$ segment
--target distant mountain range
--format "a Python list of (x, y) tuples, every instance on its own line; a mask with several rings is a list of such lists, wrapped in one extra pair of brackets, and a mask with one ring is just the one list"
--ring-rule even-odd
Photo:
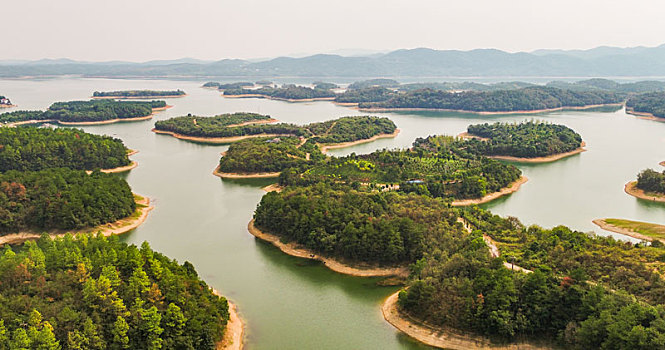
[(399, 50), (386, 53), (344, 56), (333, 54), (320, 54), (303, 57), (282, 57), (258, 61), (254, 60), (226, 59), (218, 61), (206, 61), (189, 58), (174, 60), (151, 61), (140, 63), (119, 61), (101, 62), (84, 62), (67, 59), (46, 59), (35, 61), (22, 61), (18, 60), (0, 61), (0, 77), (77, 75), (91, 77), (160, 77), (183, 78), (226, 77), (332, 77), (355, 78), (390, 77), (395, 78), (442, 77), (659, 77), (665, 77), (665, 44), (657, 47), (637, 47), (631, 48), (599, 47), (588, 50), (539, 50), (529, 53), (525, 52), (511, 53), (494, 49), (480, 49), (468, 51), (448, 50), (436, 50), (424, 48)]

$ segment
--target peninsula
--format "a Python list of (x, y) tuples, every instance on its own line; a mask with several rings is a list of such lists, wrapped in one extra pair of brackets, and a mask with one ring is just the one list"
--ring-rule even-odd
[(638, 174), (637, 181), (628, 182), (624, 187), (626, 193), (641, 199), (659, 202), (665, 202), (665, 171), (661, 172), (658, 172), (651, 169), (645, 169)]
[(626, 101), (626, 113), (635, 115), (643, 118), (657, 120), (665, 120), (665, 92), (650, 92), (648, 93), (640, 94), (633, 96)]
[(652, 241), (657, 240), (665, 244), (665, 225), (630, 220), (611, 218), (606, 218), (604, 219), (599, 219), (593, 220), (593, 223), (597, 225), (602, 229), (629, 236), (635, 238), (647, 241)]
[(92, 96), (93, 99), (141, 99), (164, 98), (176, 98), (183, 97), (187, 95), (184, 91), (178, 89), (178, 90), (169, 91), (161, 90), (131, 90), (111, 91), (105, 92), (95, 91)]

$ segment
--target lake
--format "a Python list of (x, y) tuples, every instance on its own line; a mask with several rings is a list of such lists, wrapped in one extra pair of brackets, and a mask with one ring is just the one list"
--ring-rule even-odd
[[(306, 123), (365, 113), (328, 102), (292, 103), (259, 99), (224, 99), (218, 91), (199, 88), (203, 82), (157, 80), (72, 79), (0, 80), (0, 94), (8, 96), (19, 109), (46, 109), (52, 102), (87, 99), (96, 90), (104, 91), (128, 89), (185, 90), (189, 96), (166, 100), (173, 107), (148, 121), (83, 127), (86, 131), (121, 138), (129, 148), (140, 151), (131, 158), (139, 162), (139, 167), (124, 175), (135, 192), (152, 198), (155, 208), (141, 227), (121, 237), (129, 243), (149, 242), (152, 248), (182, 262), (191, 261), (205, 281), (236, 303), (247, 324), (246, 344), (248, 349), (427, 349), (399, 332), (383, 320), (378, 306), (398, 287), (377, 287), (376, 280), (339, 275), (317, 263), (291, 257), (250, 235), (246, 228), (269, 180), (223, 180), (211, 174), (226, 146), (201, 145), (150, 132), (155, 121), (186, 114), (209, 115), (242, 111), (266, 114), (285, 122)], [(636, 199), (623, 192), (623, 186), (645, 167), (660, 170), (659, 162), (665, 160), (665, 123), (640, 119), (620, 111), (570, 111), (536, 115), (486, 116), (441, 112), (373, 113), (391, 118), (401, 130), (399, 136), (345, 149), (331, 150), (331, 154), (367, 153), (380, 148), (409, 147), (415, 138), (436, 134), (456, 135), (474, 123), (536, 119), (569, 126), (582, 135), (587, 144), (587, 152), (548, 164), (518, 164), (529, 180), (518, 192), (483, 206), (497, 214), (515, 216), (525, 223), (549, 227), (562, 224), (578, 230), (612, 236), (591, 223), (596, 218), (615, 217), (659, 223), (665, 222), (665, 205)]]

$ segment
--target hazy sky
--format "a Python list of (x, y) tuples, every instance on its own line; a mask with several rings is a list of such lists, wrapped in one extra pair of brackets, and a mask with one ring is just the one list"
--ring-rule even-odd
[(508, 51), (526, 51), (542, 48), (589, 48), (602, 45), (621, 46), (655, 46), (665, 43), (665, 3), (661, 0), (424, 0), (341, 0), (329, 1), (307, 0), (118, 0), (107, 1), (89, 0), (1, 0), (3, 15), (0, 21), (0, 31), (5, 42), (0, 50), (0, 59), (70, 58), (84, 60), (126, 60), (139, 61), (188, 57), (205, 59), (269, 57), (283, 55), (328, 52), (339, 49), (354, 48), (381, 50), (422, 47), (449, 49), (497, 48)]

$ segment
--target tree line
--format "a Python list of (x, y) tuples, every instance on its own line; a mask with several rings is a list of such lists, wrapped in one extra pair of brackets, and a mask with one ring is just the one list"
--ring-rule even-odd
[(651, 192), (661, 194), (665, 194), (665, 171), (661, 172), (658, 172), (651, 169), (646, 169), (637, 174), (637, 180), (636, 187), (646, 192)]
[(146, 242), (140, 248), (120, 242), (117, 237), (83, 235), (75, 238), (70, 235), (54, 240), (45, 235), (36, 242), (27, 242), (15, 251), (6, 247), (0, 257), (0, 349), (193, 349), (215, 349), (216, 344), (222, 337), (229, 318), (228, 303), (225, 298), (216, 296), (198, 276), (193, 266), (188, 262), (181, 264), (153, 251)]
[(80, 101), (58, 102), (54, 103), (45, 111), (17, 111), (0, 114), (0, 122), (15, 122), (33, 120), (56, 120), (64, 122), (93, 122), (110, 120), (143, 117), (151, 115), (154, 108), (162, 108), (166, 106), (165, 101), (127, 101), (105, 100), (92, 100), (88, 101)]
[(280, 87), (265, 87), (250, 90), (242, 88), (234, 89), (225, 89), (223, 93), (225, 95), (246, 95), (250, 94), (263, 95), (271, 98), (300, 100), (301, 99), (328, 98), (332, 98), (336, 96), (336, 94), (328, 89), (312, 88), (291, 84), (287, 84)]
[(636, 112), (649, 113), (657, 117), (665, 118), (665, 92), (652, 92), (650, 93), (641, 94), (633, 96), (627, 100), (626, 107), (635, 111)]
[(96, 91), (93, 93), (93, 97), (150, 97), (173, 96), (180, 96), (185, 95), (185, 92), (179, 89), (177, 90), (166, 91), (164, 90), (132, 90), (112, 91), (104, 92)]

